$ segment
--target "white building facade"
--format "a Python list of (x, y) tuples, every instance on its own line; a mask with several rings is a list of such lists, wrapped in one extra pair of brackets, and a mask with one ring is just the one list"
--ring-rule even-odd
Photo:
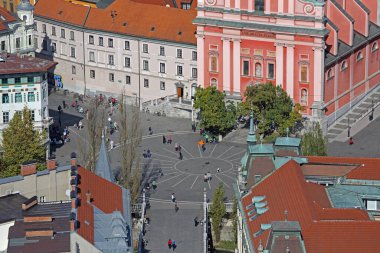
[[(197, 83), (197, 52), (195, 38), (193, 43), (181, 43), (165, 40), (152, 39), (145, 37), (139, 37), (113, 32), (102, 31), (72, 24), (41, 16), (36, 5), (36, 34), (37, 46), (36, 53), (42, 57), (52, 59), (58, 63), (55, 74), (61, 76), (63, 88), (80, 93), (89, 92), (89, 93), (118, 94), (125, 91), (126, 95), (131, 97), (140, 98), (142, 102), (168, 96), (175, 96), (190, 99), (194, 94)], [(77, 4), (71, 4), (78, 9)]]
[(34, 56), (35, 47), (34, 32), (34, 28), (33, 7), (28, 1), (22, 0), (19, 5), (17, 9), (17, 13), (18, 17), (16, 17), (11, 14), (4, 9), (0, 7), (0, 52), (14, 53), (29, 55)]

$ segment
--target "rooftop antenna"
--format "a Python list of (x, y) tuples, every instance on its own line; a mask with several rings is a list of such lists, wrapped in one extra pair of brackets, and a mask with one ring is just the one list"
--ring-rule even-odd
[(117, 16), (117, 12), (113, 10), (111, 10), (112, 23), (113, 21), (113, 24), (116, 16)]
[(284, 212), (285, 220), (286, 223), (287, 221), (288, 216), (288, 212), (286, 209)]

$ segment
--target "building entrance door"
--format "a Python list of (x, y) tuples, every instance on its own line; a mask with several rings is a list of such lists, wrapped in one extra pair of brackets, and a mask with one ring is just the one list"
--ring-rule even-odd
[(183, 95), (183, 87), (177, 87), (177, 94), (178, 98), (181, 97), (182, 99)]

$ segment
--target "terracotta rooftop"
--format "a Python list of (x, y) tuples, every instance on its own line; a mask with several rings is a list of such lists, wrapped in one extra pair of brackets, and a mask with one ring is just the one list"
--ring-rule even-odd
[[(373, 180), (380, 180), (380, 158), (366, 158), (344, 157), (328, 157), (330, 156), (321, 157), (309, 156), (307, 158), (309, 163), (318, 164), (330, 165), (334, 166), (339, 165), (346, 166), (348, 167), (344, 169), (340, 168), (339, 170), (343, 173), (347, 168), (347, 173), (345, 174), (347, 179)], [(346, 165), (351, 165), (351, 169)], [(338, 166), (334, 168), (339, 168)]]
[[(195, 36), (196, 26), (192, 24), (192, 20), (196, 17), (196, 10), (184, 10), (177, 8), (169, 8), (154, 4), (149, 4), (127, 0), (116, 0), (105, 9), (93, 8), (67, 2), (63, 0), (39, 0), (35, 6), (34, 14), (37, 16), (61, 22), (79, 26), (83, 26), (89, 29), (120, 34), (135, 36), (168, 41), (189, 44), (196, 44), (196, 40)], [(116, 10), (116, 15), (113, 19), (110, 14), (110, 10)]]
[(17, 74), (24, 73), (43, 72), (55, 66), (57, 63), (48, 60), (37, 58), (26, 56), (21, 57), (13, 54), (0, 54), (0, 74)]
[(8, 23), (13, 22), (17, 20), (15, 16), (14, 16), (8, 11), (5, 8), (1, 7), (0, 8), (0, 32), (4, 30), (7, 30), (7, 26), (6, 23)]
[[(256, 236), (252, 236), (256, 233), (260, 231), (262, 224), (270, 224), (275, 221), (279, 221), (284, 220), (286, 209), (288, 221), (299, 221), (307, 252), (346, 252), (380, 252), (380, 244), (378, 239), (374, 239), (380, 232), (380, 222), (370, 221), (366, 211), (357, 209), (342, 208), (338, 209), (332, 207), (324, 187), (317, 184), (306, 182), (300, 166), (296, 161), (291, 160), (264, 179), (258, 184), (251, 188), (250, 192), (242, 198), (242, 203), (248, 225), (249, 231), (253, 244), (256, 250), (260, 242), (267, 243), (270, 229)], [(248, 219), (254, 215), (248, 216), (248, 212), (254, 208), (247, 208), (252, 202), (253, 196), (265, 196), (263, 202), (267, 202), (267, 206), (268, 210), (262, 214), (257, 216), (251, 221)], [(357, 231), (361, 231), (361, 235), (356, 237)], [(372, 240), (360, 239), (367, 236)], [(328, 233), (329, 237), (324, 236)]]

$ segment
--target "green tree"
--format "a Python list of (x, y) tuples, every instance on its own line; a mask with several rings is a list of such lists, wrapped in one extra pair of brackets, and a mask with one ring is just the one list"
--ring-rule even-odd
[(326, 147), (327, 141), (323, 134), (322, 130), (319, 123), (313, 123), (309, 130), (302, 136), (301, 143), (301, 151), (303, 155), (308, 156), (326, 156), (327, 154)]
[(29, 161), (33, 160), (37, 162), (45, 162), (46, 148), (43, 142), (46, 137), (46, 132), (44, 131), (35, 130), (30, 110), (25, 106), (21, 113), (15, 113), (8, 126), (3, 131), (2, 139), (3, 151), (4, 149), (3, 161), (6, 167), (1, 172), (2, 177), (14, 176), (20, 173), (20, 164)]
[(303, 108), (298, 104), (294, 105), (291, 99), (283, 89), (279, 86), (275, 86), (269, 82), (268, 83), (251, 86), (248, 86), (245, 92), (245, 101), (240, 104), (239, 111), (240, 115), (249, 115), (251, 107), (253, 103), (255, 116), (259, 134), (264, 134), (264, 136), (268, 136), (276, 132), (281, 135), (285, 134), (287, 128), (294, 129), (294, 126), (302, 120), (300, 112)]
[(222, 224), (222, 219), (223, 217), (226, 213), (226, 207), (224, 201), (224, 189), (222, 184), (219, 184), (219, 185), (216, 189), (214, 194), (212, 204), (210, 210), (210, 212), (212, 220), (212, 226), (215, 236), (216, 243), (220, 241), (221, 228)]
[(236, 116), (236, 108), (232, 102), (226, 104), (224, 100), (225, 94), (217, 90), (216, 87), (208, 87), (204, 89), (199, 86), (196, 91), (196, 95), (195, 99), (194, 108), (200, 110), (201, 126), (207, 130), (214, 134), (224, 134), (233, 128), (235, 122)]
[(238, 219), (237, 214), (238, 203), (236, 198), (234, 198), (233, 201), (233, 208), (231, 216), (233, 227), (234, 237), (234, 241), (236, 245), (237, 242), (237, 234), (238, 226), (237, 228), (238, 223)]

